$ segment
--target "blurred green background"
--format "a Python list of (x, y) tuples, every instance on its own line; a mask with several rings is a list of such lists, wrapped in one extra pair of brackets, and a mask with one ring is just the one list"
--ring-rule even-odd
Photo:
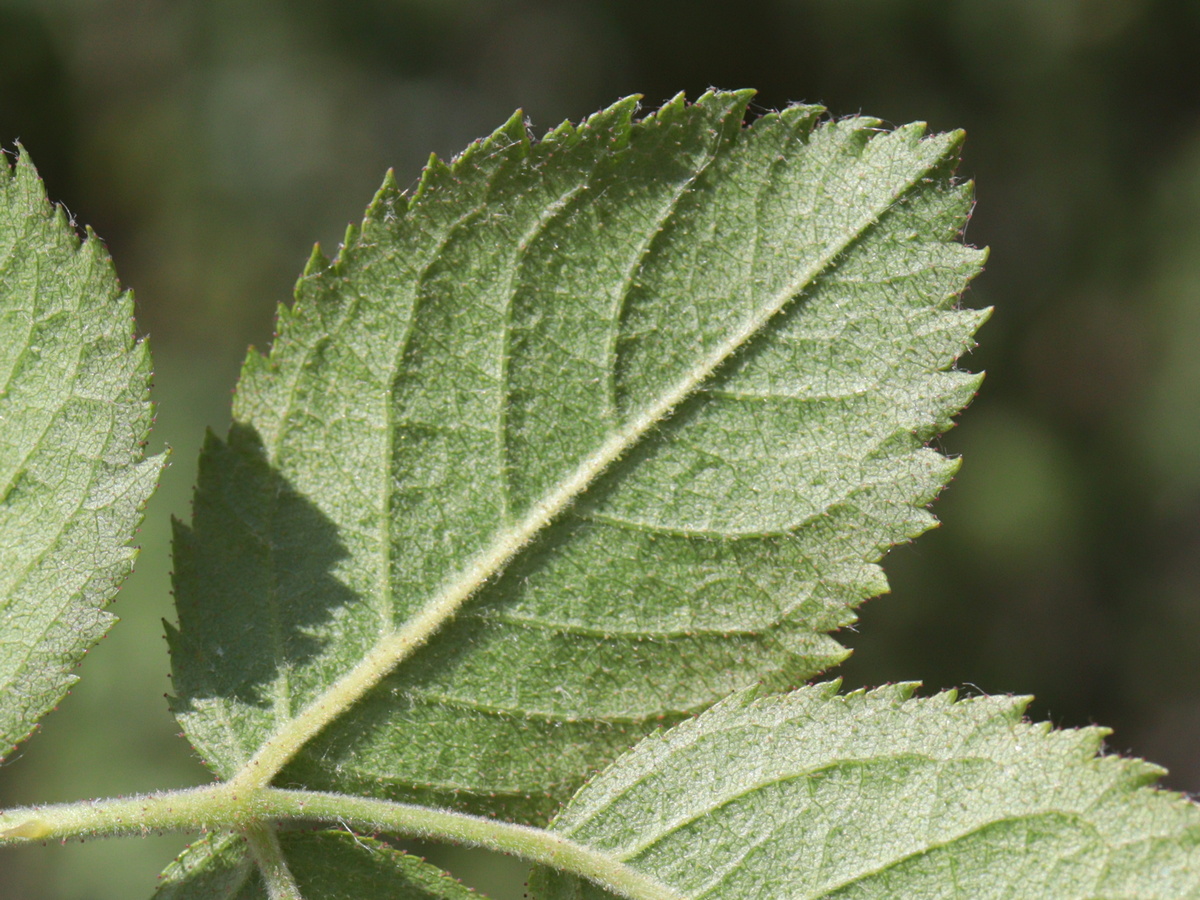
[[(85, 660), (80, 685), (0, 774), (0, 805), (67, 800), (199, 783), (209, 777), (179, 738), (161, 696), (170, 688), (160, 618), (170, 617), (168, 517), (186, 515), (196, 456), (205, 425), (224, 431), (230, 390), (247, 343), (268, 344), (275, 304), (286, 299), (315, 239), (333, 251), (347, 222), (358, 219), (387, 167), (410, 184), (430, 150), (448, 157), (522, 106), (538, 132), (638, 91), (650, 109), (677, 92), (754, 86), (762, 109), (802, 100), (824, 102), (836, 115), (865, 112), (896, 124), (923, 118), (935, 129), (966, 128), (965, 174), (978, 180), (978, 205), (967, 239), (992, 248), (991, 262), (966, 302), (997, 309), (967, 367), (989, 370), (983, 394), (942, 446), (966, 459), (961, 474), (936, 507), (946, 526), (888, 558), (894, 595), (866, 604), (858, 630), (842, 635), (858, 652), (839, 672), (851, 686), (909, 679), (974, 691), (1036, 693), (1035, 715), (1064, 726), (1103, 723), (1116, 728), (1110, 746), (1169, 765), (1171, 786), (1200, 791), (1200, 68), (1200, 5), (1190, 0), (635, 0), (41, 0), (0, 0), (0, 144), (22, 141), (38, 165), (50, 195), (106, 239), (124, 283), (135, 289), (140, 327), (153, 341), (159, 414), (154, 446), (171, 445), (175, 458), (139, 536), (143, 556), (115, 608), (124, 620)], [(156, 873), (186, 839), (173, 837), (0, 851), (0, 898), (90, 900), (148, 896)], [(495, 898), (521, 897), (521, 867), (501, 859)], [(459, 873), (480, 885), (494, 861), (470, 858)]]

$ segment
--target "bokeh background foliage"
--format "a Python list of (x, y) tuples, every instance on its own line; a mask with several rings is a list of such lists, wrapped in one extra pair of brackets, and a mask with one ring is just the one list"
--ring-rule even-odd
[[(888, 558), (893, 596), (867, 603), (858, 632), (841, 635), (858, 653), (839, 671), (851, 686), (919, 678), (931, 689), (969, 683), (978, 691), (1037, 693), (1033, 714), (1066, 726), (1099, 722), (1116, 727), (1110, 746), (1169, 765), (1171, 786), (1200, 791), (1200, 294), (1200, 4), (1184, 0), (495, 0), (0, 0), (0, 143), (24, 142), (53, 196), (107, 240), (124, 282), (136, 289), (139, 327), (153, 337), (160, 411), (155, 441), (174, 447), (174, 461), (141, 532), (142, 560), (114, 609), (125, 619), (82, 665), (80, 686), (0, 775), (0, 804), (55, 801), (197, 783), (208, 777), (176, 734), (161, 694), (170, 689), (160, 619), (169, 616), (168, 516), (186, 514), (203, 427), (226, 428), (229, 392), (246, 345), (268, 343), (274, 304), (287, 297), (315, 239), (333, 252), (346, 222), (357, 220), (388, 166), (411, 183), (430, 150), (449, 156), (523, 106), (538, 132), (639, 91), (651, 108), (679, 91), (756, 86), (761, 109), (806, 100), (899, 123), (924, 118), (934, 129), (967, 128), (964, 174), (977, 179), (979, 206), (967, 239), (992, 248), (991, 264), (966, 300), (997, 309), (968, 365), (990, 371), (981, 397), (943, 447), (966, 458), (963, 471), (936, 507), (946, 526)], [(141, 897), (184, 839), (174, 837), (7, 851), (0, 858), (0, 899)], [(497, 898), (521, 896), (521, 866), (470, 856), (459, 873), (480, 884), (499, 866)]]

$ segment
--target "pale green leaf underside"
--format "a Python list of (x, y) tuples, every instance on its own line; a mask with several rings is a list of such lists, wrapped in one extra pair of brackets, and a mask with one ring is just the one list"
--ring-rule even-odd
[(13, 168), (0, 162), (0, 759), (33, 730), (38, 719), (57, 704), (77, 677), (71, 672), (115, 618), (104, 609), (129, 571), (136, 551), (128, 546), (163, 465), (163, 458), (143, 459), (143, 445), (151, 425), (149, 350), (133, 336), (131, 295), (122, 294), (103, 246), (91, 233), (82, 243), (60, 208), (52, 207), (30, 161), (21, 153)]
[(268, 357), (250, 356), (238, 389), (229, 441), (211, 440), (204, 452), (192, 526), (176, 536), (177, 633), (171, 635), (179, 716), (188, 735), (220, 776), (234, 776), (260, 746), (382, 641), (433, 609), (442, 625), (433, 638), (315, 740), (278, 776), (277, 783), (413, 799), (536, 820), (641, 734), (759, 679), (779, 687), (804, 680), (845, 655), (828, 633), (852, 621), (857, 603), (887, 588), (876, 562), (886, 548), (931, 527), (926, 507), (955, 466), (925, 445), (973, 395), (978, 378), (950, 369), (985, 315), (954, 304), (983, 257), (957, 241), (971, 204), (969, 188), (950, 179), (960, 135), (925, 137), (919, 125), (884, 133), (870, 118), (820, 123), (820, 109), (795, 107), (742, 126), (748, 92), (675, 101), (638, 123), (632, 99), (531, 143), (518, 116), (448, 166), (434, 160), (411, 197), (388, 180), (333, 264), (314, 256)]
[[(1177, 795), (1147, 787), (1162, 771), (1141, 761), (1097, 756), (1104, 730), (1056, 731), (1023, 721), (1024, 698), (982, 697), (955, 702), (952, 692), (914, 701), (910, 684), (841, 696), (829, 683), (758, 699), (746, 691), (662, 735), (650, 736), (579, 793), (551, 828), (668, 884), (689, 900), (732, 898), (962, 898), (1135, 898), (1169, 900), (1200, 896), (1200, 808)], [(538, 869), (530, 885), (541, 900), (599, 898), (609, 895), (568, 875)]]
[[(363, 900), (387, 897), (396, 900), (466, 900), (480, 897), (447, 874), (413, 856), (394, 849), (378, 841), (337, 830), (314, 832), (288, 832), (280, 835), (280, 842), (301, 895), (312, 900)], [(206, 837), (193, 844), (164, 871), (154, 900), (267, 900), (267, 890), (242, 837), (224, 833)]]

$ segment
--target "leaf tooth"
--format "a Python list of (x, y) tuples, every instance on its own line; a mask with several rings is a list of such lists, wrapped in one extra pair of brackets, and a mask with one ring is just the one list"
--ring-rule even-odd
[(750, 125), (751, 131), (756, 127), (763, 127), (760, 123), (768, 122), (773, 119), (777, 119), (783, 122), (796, 131), (798, 136), (805, 135), (818, 125), (823, 117), (827, 114), (827, 108), (819, 104), (794, 103), (781, 110), (761, 117)]
[[(694, 105), (701, 106), (715, 102), (721, 105), (730, 105), (732, 109), (739, 107), (744, 111), (758, 91), (749, 88), (730, 91), (718, 91), (711, 88), (699, 97)], [(686, 106), (683, 95), (679, 94), (672, 100), (673, 104), (677, 98), (682, 105)]]
[(394, 170), (389, 167), (380, 187), (368, 205), (364, 218), (364, 225), (382, 223), (385, 227), (389, 226), (407, 213), (407, 199), (395, 178)]
[(490, 155), (499, 151), (506, 151), (514, 145), (520, 145), (526, 153), (531, 144), (524, 111), (518, 108), (505, 123), (485, 138), (472, 144), (453, 161), (452, 166), (455, 171), (466, 166), (474, 156), (481, 154)]
[(640, 106), (641, 94), (635, 94), (623, 98), (605, 109), (593, 114), (581, 122), (577, 130), (579, 132), (594, 131), (607, 131), (613, 134), (614, 142), (610, 147), (610, 152), (620, 150), (627, 144), (630, 128), (633, 118)]
[(422, 172), (417, 185), (412, 195), (411, 205), (415, 205), (423, 200), (426, 195), (435, 191), (447, 183), (453, 183), (454, 177), (451, 167), (436, 154), (431, 154)]
[(340, 268), (346, 264), (348, 255), (352, 252), (362, 233), (362, 227), (353, 223), (348, 223), (339, 251), (336, 265)]
[(308, 260), (302, 273), (301, 279), (316, 277), (329, 267), (329, 261), (323, 252), (319, 243), (315, 243), (313, 247)]

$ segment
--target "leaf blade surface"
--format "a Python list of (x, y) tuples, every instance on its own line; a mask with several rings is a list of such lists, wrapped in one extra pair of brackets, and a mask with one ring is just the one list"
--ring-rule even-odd
[[(981, 697), (956, 702), (953, 693), (912, 700), (913, 684), (838, 696), (836, 682), (756, 699), (751, 691), (741, 693), (662, 735), (649, 737), (579, 793), (551, 827), (677, 889), (685, 898), (1015, 897), (1190, 897), (1200, 895), (1200, 809), (1180, 796), (1151, 788), (1162, 770), (1138, 760), (1099, 756), (1104, 729), (1057, 731), (1021, 720), (1027, 698)], [(539, 868), (530, 882), (535, 897), (582, 899), (610, 895), (569, 875)]]
[[(924, 446), (972, 396), (978, 379), (949, 369), (985, 315), (953, 308), (982, 255), (957, 243), (971, 197), (949, 177), (960, 136), (925, 137), (915, 126), (884, 134), (868, 118), (819, 124), (819, 109), (796, 107), (742, 126), (748, 94), (708, 94), (691, 107), (678, 100), (636, 123), (631, 100), (531, 143), (517, 118), (448, 166), (432, 162), (411, 198), (387, 182), (333, 265), (315, 255), (269, 357), (250, 357), (237, 393), (234, 433), (205, 450), (193, 528), (179, 530), (176, 567), (180, 630), (171, 636), (182, 724), (218, 773), (231, 778), (272, 736), (321, 703), (322, 691), (384, 646), (404, 662), (297, 755), (280, 780), (322, 789), (362, 791), (535, 819), (649, 727), (703, 708), (752, 680), (789, 685), (833, 664), (845, 653), (826, 633), (853, 620), (852, 607), (887, 587), (874, 563), (886, 548), (931, 526), (927, 505), (955, 466)], [(231, 649), (217, 609), (253, 637)]]
[(121, 291), (103, 245), (90, 231), (82, 243), (61, 209), (51, 206), (29, 158), (21, 151), (14, 166), (0, 165), (0, 760), (33, 730), (38, 720), (58, 703), (77, 677), (71, 672), (116, 619), (104, 609), (130, 571), (136, 550), (128, 546), (166, 458), (144, 459), (143, 447), (151, 425), (149, 351), (132, 333), (132, 296)]

